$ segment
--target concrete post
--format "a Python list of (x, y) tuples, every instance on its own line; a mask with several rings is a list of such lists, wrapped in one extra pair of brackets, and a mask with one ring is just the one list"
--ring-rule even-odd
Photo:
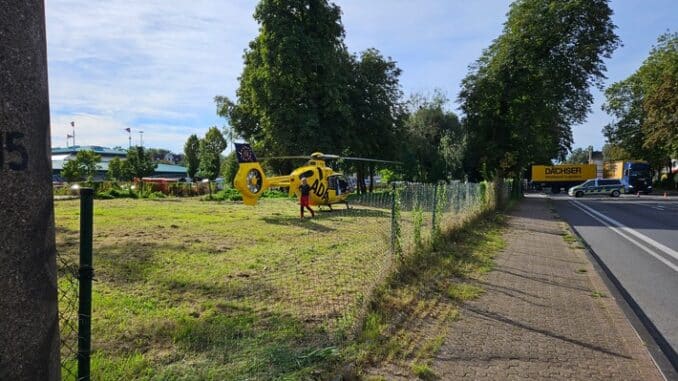
[(53, 203), (51, 179), (50, 140), (44, 3), (40, 0), (0, 0), (0, 380), (60, 380), (59, 347), (59, 328), (57, 308), (57, 287)]

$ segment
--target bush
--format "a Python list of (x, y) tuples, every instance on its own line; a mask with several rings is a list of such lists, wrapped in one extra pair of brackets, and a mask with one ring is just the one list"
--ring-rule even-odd
[(159, 191), (157, 191), (150, 193), (147, 197), (147, 198), (152, 199), (163, 199), (167, 197), (165, 194)]
[(181, 197), (195, 196), (200, 193), (196, 190), (191, 183), (174, 183), (169, 185), (169, 194), (174, 196)]
[(54, 185), (53, 188), (53, 194), (59, 196), (65, 196), (72, 195), (72, 192), (69, 185)]
[(111, 188), (106, 191), (96, 193), (96, 198), (101, 199), (127, 198), (138, 198), (138, 196), (133, 190), (120, 188), (121, 187), (117, 186)]
[(202, 200), (221, 201), (241, 201), (242, 197), (240, 193), (235, 189), (231, 188), (227, 188), (216, 193), (212, 195), (212, 197), (207, 196)]
[[(242, 201), (242, 196), (239, 191), (233, 188), (227, 188), (213, 194), (211, 197), (209, 196), (204, 197), (203, 200), (208, 201)], [(267, 190), (262, 193), (261, 198), (288, 198), (288, 193), (278, 190)]]
[(267, 190), (263, 192), (261, 197), (264, 198), (288, 198), (289, 196), (287, 192), (285, 192), (278, 190)]

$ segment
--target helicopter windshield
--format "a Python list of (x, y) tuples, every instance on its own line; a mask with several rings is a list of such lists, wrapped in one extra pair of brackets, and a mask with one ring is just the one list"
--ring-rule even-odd
[(337, 191), (336, 193), (339, 194), (345, 193), (350, 191), (348, 183), (344, 176), (338, 175), (333, 175), (328, 178), (328, 183), (329, 189), (333, 189)]

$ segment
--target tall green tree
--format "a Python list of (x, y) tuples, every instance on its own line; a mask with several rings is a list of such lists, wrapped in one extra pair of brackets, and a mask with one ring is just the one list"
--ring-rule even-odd
[(626, 79), (615, 83), (606, 89), (606, 102), (602, 109), (614, 117), (614, 121), (605, 126), (603, 131), (609, 143), (622, 147), (636, 159), (648, 160), (656, 168), (670, 164), (670, 158), (678, 156), (678, 33), (668, 33), (661, 35), (647, 58), (636, 72)]
[[(260, 0), (253, 16), (260, 26), (258, 35), (250, 44), (244, 55), (244, 67), (234, 101), (221, 97), (215, 97), (220, 115), (227, 117), (235, 133), (253, 144), (256, 150), (263, 155), (300, 154), (320, 150), (331, 153), (342, 146), (346, 126), (351, 124), (351, 112), (349, 104), (350, 57), (344, 44), (344, 29), (340, 19), (341, 12), (339, 7), (325, 0)], [(290, 169), (289, 165), (283, 164), (279, 169)]]
[[(401, 71), (392, 59), (383, 57), (378, 50), (373, 48), (365, 51), (356, 57), (352, 57), (352, 80), (350, 88), (350, 104), (352, 119), (352, 124), (344, 127), (343, 146), (343, 154), (350, 156), (356, 156), (389, 160), (397, 160), (399, 147), (402, 139), (405, 108), (401, 100), (402, 92), (399, 80)], [(358, 187), (360, 191), (365, 192), (365, 183), (364, 179), (367, 174), (370, 178), (370, 191), (374, 183), (373, 179), (377, 163), (371, 162), (352, 162), (351, 168), (357, 173)]]
[(233, 186), (234, 179), (239, 167), (235, 153), (236, 152), (232, 152), (226, 156), (222, 161), (220, 172), (222, 177), (223, 177), (226, 184)]
[(469, 143), (470, 160), (476, 163), (471, 178), (518, 176), (530, 163), (545, 163), (552, 159), (564, 159), (572, 144), (571, 126), (584, 121), (592, 103), (592, 97), (589, 89), (591, 85), (602, 86), (605, 68), (603, 62), (619, 44), (611, 18), (612, 13), (607, 0), (577, 0), (565, 1), (543, 0), (517, 0), (511, 6), (502, 33), (483, 53), (471, 68), (462, 83), (462, 90), (459, 96)]
[(198, 171), (200, 163), (199, 155), (200, 147), (200, 142), (196, 134), (191, 134), (187, 140), (184, 146), (184, 154), (185, 156), (184, 160), (187, 168), (187, 174), (189, 178), (193, 179)]
[(428, 97), (418, 94), (413, 96), (409, 102), (409, 114), (405, 122), (405, 130), (403, 135), (401, 152), (405, 177), (410, 180), (424, 182), (433, 182), (444, 181), (462, 177), (463, 171), (463, 160), (465, 149), (463, 131), (457, 115), (445, 109), (448, 99), (441, 91), (437, 90), (432, 96)]
[(84, 150), (82, 151), (78, 151), (75, 158), (65, 162), (60, 175), (69, 181), (87, 180), (91, 182), (96, 174), (97, 168), (97, 164), (101, 162), (101, 156), (90, 150)]
[(200, 161), (198, 174), (200, 177), (208, 179), (211, 182), (208, 185), (211, 197), (212, 192), (211, 181), (214, 181), (219, 175), (221, 167), (221, 153), (225, 150), (227, 143), (219, 129), (215, 127), (211, 127), (206, 134), (205, 138), (200, 141), (199, 157)]
[(151, 156), (140, 146), (134, 146), (129, 149), (127, 155), (126, 159), (123, 163), (123, 169), (127, 178), (131, 179), (138, 178), (140, 180), (154, 173), (157, 164), (153, 163)]
[(124, 162), (120, 158), (116, 157), (108, 162), (108, 167), (107, 176), (109, 180), (117, 181), (120, 180), (125, 180), (126, 178), (124, 171)]

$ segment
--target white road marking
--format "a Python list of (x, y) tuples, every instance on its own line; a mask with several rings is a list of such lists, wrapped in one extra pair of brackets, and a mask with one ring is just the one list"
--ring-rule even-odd
[(627, 227), (615, 220), (604, 215), (577, 201), (570, 201), (570, 203), (588, 215), (609, 228), (635, 245), (665, 264), (674, 271), (678, 272), (678, 266), (677, 266), (665, 258), (628, 235), (624, 232), (627, 232), (637, 237), (656, 248), (678, 260), (678, 253), (671, 249), (632, 229)]

